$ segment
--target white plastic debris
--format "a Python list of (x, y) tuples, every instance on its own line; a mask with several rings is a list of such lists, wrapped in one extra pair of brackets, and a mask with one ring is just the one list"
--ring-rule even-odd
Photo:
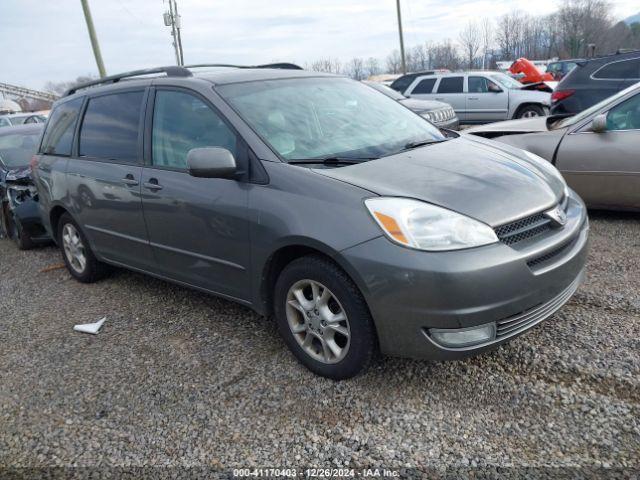
[(106, 317), (103, 318), (94, 323), (82, 324), (78, 324), (73, 327), (74, 331), (93, 334), (96, 335), (106, 320)]

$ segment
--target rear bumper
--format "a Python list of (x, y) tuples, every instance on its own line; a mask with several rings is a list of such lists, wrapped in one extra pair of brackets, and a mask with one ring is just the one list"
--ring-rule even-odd
[[(366, 299), (375, 323), (382, 352), (389, 355), (442, 360), (464, 358), (506, 341), (524, 332), (550, 316), (569, 299), (582, 280), (588, 245), (588, 221), (584, 204), (573, 193), (569, 201), (567, 225), (542, 238), (515, 248), (502, 243), (454, 252), (423, 252), (400, 247), (381, 237), (343, 251), (344, 259), (353, 269)], [(463, 348), (445, 348), (434, 341), (429, 334), (430, 329), (463, 329), (494, 322), (497, 336), (486, 343)]]

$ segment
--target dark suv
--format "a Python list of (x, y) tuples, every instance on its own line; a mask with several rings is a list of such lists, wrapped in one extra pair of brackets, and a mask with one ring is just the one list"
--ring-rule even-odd
[(582, 280), (587, 248), (588, 224), (584, 204), (550, 163), (530, 153), (484, 139), (440, 130), (400, 103), (361, 83), (344, 77), (302, 71), (267, 68), (217, 68), (198, 73), (192, 68), (170, 67), (110, 77), (70, 92), (55, 104), (33, 165), (44, 223), (59, 244), (69, 273), (81, 282), (93, 282), (106, 272), (106, 265), (121, 266), (237, 301), (275, 320), (286, 343), (300, 361), (315, 372), (338, 380), (360, 372), (379, 348), (384, 354), (439, 359), (457, 359), (494, 347), (534, 327), (567, 302)]
[(567, 74), (557, 86), (552, 95), (551, 114), (576, 114), (628, 87), (635, 83), (640, 81), (640, 51), (635, 51), (604, 56), (576, 62), (576, 67)]

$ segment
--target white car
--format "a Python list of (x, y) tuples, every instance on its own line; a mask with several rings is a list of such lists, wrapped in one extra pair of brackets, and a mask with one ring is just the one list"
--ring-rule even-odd
[(491, 71), (470, 71), (462, 73), (429, 74), (415, 77), (409, 86), (401, 93), (410, 98), (441, 101), (450, 104), (455, 111), (461, 123), (475, 124), (520, 118), (543, 116), (548, 114), (551, 101), (551, 91), (541, 91), (539, 84), (523, 85), (504, 73)]

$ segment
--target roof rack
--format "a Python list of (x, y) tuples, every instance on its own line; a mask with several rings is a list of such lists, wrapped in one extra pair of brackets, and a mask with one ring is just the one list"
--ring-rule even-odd
[(203, 68), (212, 67), (250, 69), (268, 69), (270, 68), (275, 69), (302, 70), (303, 68), (297, 65), (292, 63), (275, 63), (256, 65), (246, 65), (224, 64), (197, 64), (187, 65), (183, 68)]
[(158, 73), (164, 73), (168, 76), (173, 77), (189, 77), (193, 75), (187, 68), (179, 66), (169, 66), (165, 67), (161, 67), (137, 70), (109, 76), (76, 85), (67, 90), (62, 97), (71, 95), (75, 93), (79, 90), (93, 86), (112, 83), (116, 83), (123, 79), (128, 78)]
[(78, 91), (92, 86), (116, 83), (123, 79), (159, 73), (164, 73), (169, 77), (189, 77), (193, 75), (189, 68), (223, 67), (247, 69), (258, 68), (263, 68), (302, 70), (302, 67), (291, 63), (271, 63), (267, 64), (249, 66), (245, 65), (219, 64), (196, 64), (184, 66), (171, 66), (137, 70), (109, 76), (76, 85), (67, 90), (63, 95), (63, 97), (71, 95)]

